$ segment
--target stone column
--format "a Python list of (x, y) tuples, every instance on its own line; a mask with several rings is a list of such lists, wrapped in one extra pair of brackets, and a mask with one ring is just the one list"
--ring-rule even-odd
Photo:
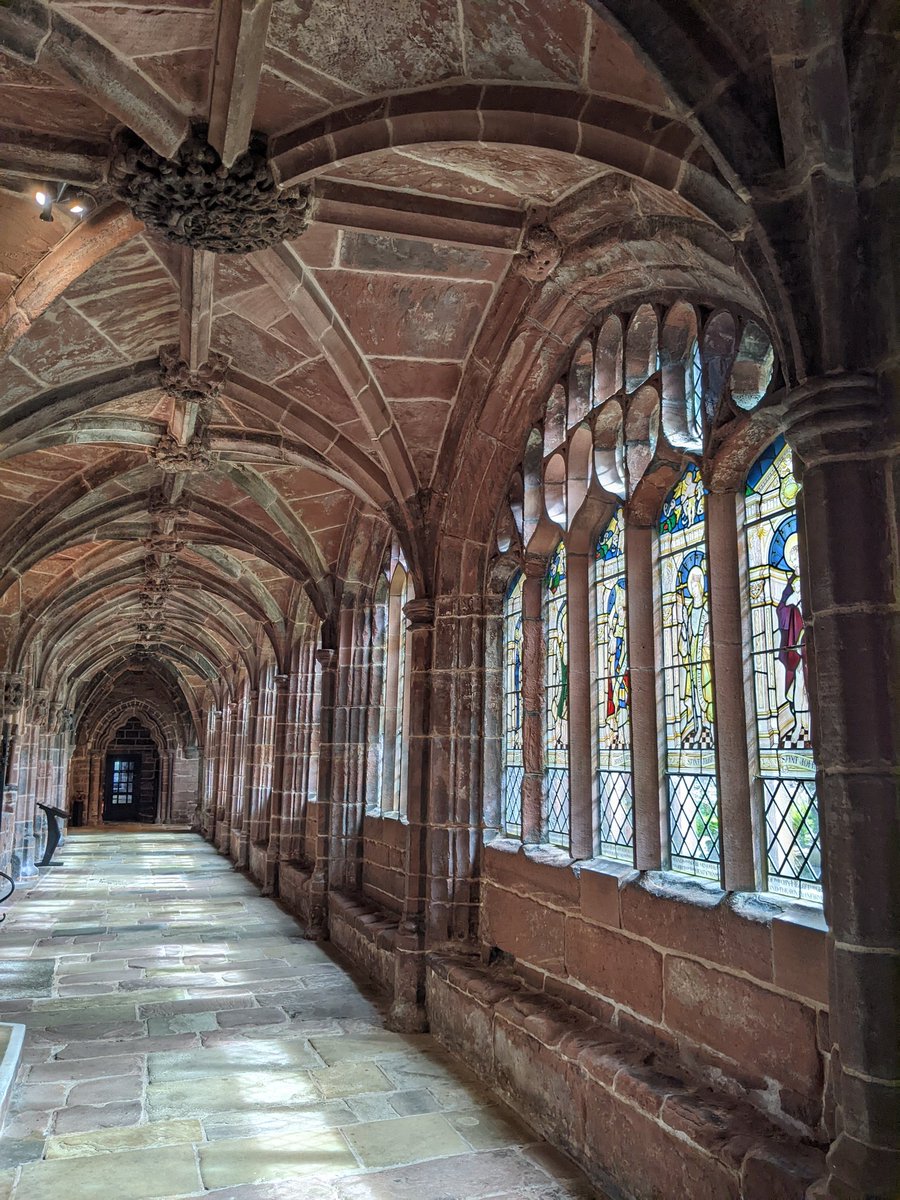
[(226, 706), (227, 717), (226, 726), (226, 734), (223, 738), (223, 745), (228, 749), (223, 755), (227, 760), (227, 766), (223, 773), (218, 810), (218, 820), (216, 832), (216, 846), (224, 854), (229, 854), (230, 835), (232, 811), (232, 797), (234, 792), (237, 767), (238, 732), (240, 723), (238, 715), (239, 706), (237, 701), (230, 701)]
[(830, 1016), (836, 1135), (828, 1156), (828, 1177), (816, 1194), (836, 1200), (894, 1200), (900, 1193), (900, 1029), (897, 1024), (900, 969), (900, 578), (898, 514), (898, 433), (886, 425), (885, 410), (872, 379), (860, 375), (817, 380), (796, 391), (788, 401), (788, 438), (800, 462), (799, 526), (804, 553), (807, 651), (823, 855), (825, 911), (830, 929)]
[(333, 781), (334, 743), (334, 724), (337, 683), (338, 654), (336, 648), (322, 648), (315, 653), (320, 669), (320, 687), (317, 786), (315, 801), (306, 818), (314, 827), (313, 839), (314, 853), (309, 889), (310, 897), (308, 933), (312, 937), (327, 930), (327, 893), (329, 885), (331, 814), (331, 797)]
[(244, 792), (240, 817), (236, 866), (243, 871), (249, 869), (249, 853), (252, 819), (257, 801), (257, 789), (260, 766), (260, 729), (261, 719), (260, 692), (258, 687), (252, 687), (249, 692), (249, 706), (246, 747), (246, 768), (244, 782)]
[(344, 890), (347, 885), (346, 873), (347, 839), (347, 811), (351, 801), (349, 786), (350, 731), (352, 695), (352, 667), (354, 643), (354, 609), (348, 605), (341, 609), (339, 627), (339, 642), (334, 710), (332, 724), (330, 807), (330, 844), (329, 887)]
[(762, 881), (759, 807), (754, 796), (750, 765), (756, 758), (755, 715), (746, 687), (750, 667), (746, 659), (745, 617), (743, 599), (746, 574), (739, 537), (735, 491), (709, 492), (706, 502), (707, 540), (709, 566), (711, 646), (713, 667), (722, 886), (728, 891), (754, 891)]
[[(656, 611), (652, 602), (639, 603), (631, 602), (628, 607), (627, 619), (634, 818), (635, 865), (640, 870), (657, 870), (668, 863), (668, 823), (662, 788), (656, 654)], [(650, 599), (656, 595), (653, 549), (654, 529), (626, 513), (625, 540), (627, 596)]]
[(402, 916), (395, 943), (394, 995), (388, 1020), (389, 1028), (409, 1032), (424, 1030), (427, 1023), (424, 1004), (424, 917), (426, 893), (430, 778), (431, 706), (431, 682), (435, 605), (430, 598), (417, 598), (406, 602), (404, 615), (408, 623), (408, 716), (406, 734), (407, 781), (406, 842), (406, 874)]
[(522, 843), (538, 845), (547, 839), (547, 809), (544, 781), (544, 684), (545, 664), (543, 618), (543, 587), (546, 565), (543, 559), (526, 557), (523, 570), (524, 576), (522, 598), (523, 632), (522, 667), (523, 724)]
[(276, 689), (273, 736), (272, 781), (269, 811), (267, 848), (266, 853), (266, 875), (262, 890), (263, 895), (273, 894), (277, 888), (277, 867), (280, 857), (284, 797), (285, 761), (283, 750), (286, 738), (291, 676), (286, 674), (275, 674), (274, 681)]

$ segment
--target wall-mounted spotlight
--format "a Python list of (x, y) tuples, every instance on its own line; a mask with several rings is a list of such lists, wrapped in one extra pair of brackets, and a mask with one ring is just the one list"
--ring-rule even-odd
[(61, 207), (69, 213), (79, 218), (85, 214), (95, 203), (92, 197), (70, 190), (67, 184), (63, 183), (54, 191), (51, 187), (35, 191), (34, 200), (40, 208), (40, 220), (50, 222), (54, 221), (53, 210), (54, 206)]

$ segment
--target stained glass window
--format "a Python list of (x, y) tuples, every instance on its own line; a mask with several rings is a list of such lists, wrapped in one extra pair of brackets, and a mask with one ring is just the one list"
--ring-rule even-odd
[(705, 545), (705, 489), (697, 466), (690, 464), (663, 505), (659, 528), (659, 566), (661, 577), (665, 742), (672, 869), (717, 879), (720, 855), (708, 591), (708, 572)]
[(569, 842), (569, 784), (568, 753), (569, 745), (566, 550), (561, 542), (550, 561), (545, 578), (544, 595), (544, 616), (546, 651), (545, 682), (545, 769), (548, 803), (548, 835), (551, 842), (567, 847)]
[(774, 892), (821, 902), (821, 859), (805, 657), (806, 635), (800, 596), (800, 566), (795, 501), (799, 488), (794, 476), (791, 452), (781, 436), (757, 459), (748, 476), (745, 499), (745, 524), (750, 602), (752, 666), (760, 776), (765, 816), (767, 888)]
[(620, 506), (616, 511), (597, 542), (594, 564), (594, 593), (596, 672), (598, 684), (597, 743), (597, 773), (600, 816), (600, 853), (629, 862), (633, 861), (633, 796), (631, 767), (630, 688), (627, 647), (627, 617), (623, 513)]
[(396, 603), (397, 619), (397, 639), (396, 643), (397, 665), (397, 681), (393, 791), (393, 811), (405, 816), (406, 810), (406, 766), (405, 741), (407, 698), (407, 656), (406, 649), (407, 635), (404, 609), (409, 597), (408, 578), (401, 565), (395, 569), (400, 573), (402, 583)]
[(522, 690), (523, 630), (522, 597), (524, 577), (521, 572), (517, 572), (508, 589), (504, 605), (503, 747), (503, 830), (510, 836), (521, 837), (522, 825), (521, 791), (524, 772), (523, 749), (523, 694)]
[(685, 371), (685, 393), (688, 435), (693, 442), (700, 442), (702, 435), (702, 361), (698, 342), (694, 340), (691, 345)]

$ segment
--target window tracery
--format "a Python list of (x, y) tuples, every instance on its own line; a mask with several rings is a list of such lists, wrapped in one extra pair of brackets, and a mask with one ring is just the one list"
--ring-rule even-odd
[[(648, 868), (664, 868), (744, 887), (747, 874), (730, 865), (736, 827), (749, 848), (756, 819), (735, 809), (739, 790), (717, 760), (717, 688), (744, 688), (741, 679), (715, 678), (717, 594), (736, 596), (747, 586), (744, 654), (754, 673), (733, 712), (748, 712), (745, 735), (758, 746), (756, 792), (764, 817), (758, 853), (745, 849), (743, 862), (764, 862), (755, 886), (812, 901), (820, 899), (820, 852), (806, 686), (795, 481), (783, 438), (763, 449), (774, 422), (755, 420), (755, 409), (765, 403), (776, 366), (771, 344), (756, 321), (725, 308), (710, 311), (679, 300), (663, 312), (644, 304), (632, 314), (608, 314), (595, 333), (577, 342), (569, 365), (549, 395), (543, 420), (532, 432), (497, 527), (507, 586), (502, 605), (501, 829), (512, 838), (540, 828), (542, 838), (583, 859), (597, 853)], [(648, 617), (642, 618), (640, 738), (633, 706), (630, 608), (637, 604)], [(543, 738), (530, 749), (528, 695), (542, 699)], [(543, 629), (542, 653), (533, 667), (525, 612)], [(744, 532), (746, 571), (718, 547)], [(544, 779), (543, 807), (523, 783), (540, 770)], [(707, 479), (716, 490), (715, 542), (708, 507)], [(591, 670), (582, 670), (580, 646), (587, 648)], [(591, 712), (589, 737), (577, 713)], [(635, 755), (640, 754), (640, 788), (636, 792)], [(720, 835), (733, 820), (730, 844)]]

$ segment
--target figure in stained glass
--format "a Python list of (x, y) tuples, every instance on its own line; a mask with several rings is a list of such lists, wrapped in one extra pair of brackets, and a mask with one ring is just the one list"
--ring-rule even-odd
[(659, 530), (659, 562), (661, 579), (663, 679), (664, 686), (666, 767), (672, 864), (677, 869), (714, 878), (718, 874), (719, 829), (716, 781), (715, 736), (707, 566), (705, 551), (705, 490), (698, 468), (691, 463), (673, 489), (662, 509)]
[(697, 549), (686, 555), (679, 568), (675, 596), (675, 606), (678, 631), (677, 647), (683, 676), (681, 696), (682, 700), (681, 737), (685, 748), (711, 746), (713, 713), (712, 680), (710, 660), (709, 616), (704, 555)]
[(569, 741), (568, 718), (568, 652), (566, 554), (565, 547), (561, 542), (549, 563), (545, 578), (544, 594), (545, 660), (545, 762), (548, 809), (548, 830), (550, 839), (560, 844), (567, 844), (569, 831), (569, 774), (568, 761)]
[(751, 639), (759, 769), (767, 825), (767, 885), (772, 891), (819, 901), (821, 897), (821, 860), (805, 659), (806, 631), (801, 602), (801, 566), (795, 502), (799, 491), (789, 447), (780, 436), (755, 462), (748, 475), (745, 499), (745, 520), (751, 624)]
[(596, 662), (598, 689), (597, 762), (601, 853), (629, 862), (633, 860), (633, 806), (630, 737), (630, 686), (627, 646), (627, 600), (624, 547), (624, 518), (620, 507), (613, 515), (598, 541), (594, 564), (594, 585), (596, 628)]
[(796, 531), (796, 518), (793, 514), (783, 522), (773, 539), (773, 550), (786, 525), (791, 528), (783, 538), (783, 547), (774, 566), (777, 571), (786, 573), (787, 577), (776, 607), (780, 639), (777, 657), (782, 669), (780, 677), (781, 689), (779, 723), (779, 741), (782, 746), (809, 746), (809, 733), (805, 719), (808, 712), (805, 659), (805, 626), (801, 604), (799, 566), (799, 543)]
[(548, 698), (548, 709), (551, 719), (548, 735), (550, 747), (568, 748), (568, 668), (566, 610), (566, 581), (565, 548), (561, 544), (551, 561), (547, 574), (547, 611), (548, 617), (547, 640), (547, 672), (546, 687)]
[(504, 632), (503, 783), (503, 824), (505, 832), (512, 835), (521, 835), (521, 785), (524, 772), (523, 759), (523, 722), (522, 677), (523, 645), (522, 603), (523, 576), (518, 572), (508, 590), (504, 605)]

